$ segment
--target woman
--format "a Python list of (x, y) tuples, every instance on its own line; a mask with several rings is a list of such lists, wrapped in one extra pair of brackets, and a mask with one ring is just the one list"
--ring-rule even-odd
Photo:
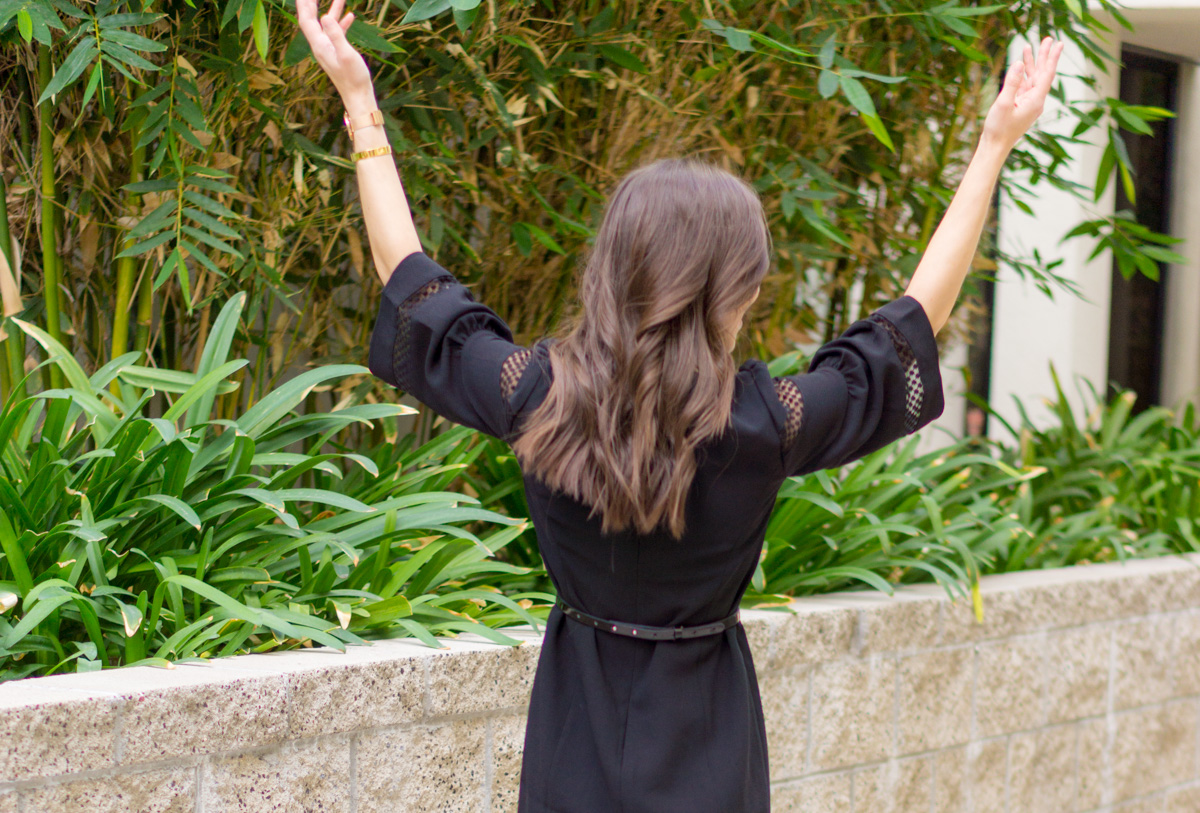
[(563, 338), (517, 347), (506, 324), (422, 251), (379, 118), (368, 68), (343, 35), (354, 15), (341, 16), (343, 0), (318, 19), (315, 0), (298, 0), (299, 21), (317, 60), (340, 92), (352, 130), (364, 218), (384, 292), (368, 351), (370, 371), (452, 420), (509, 441), (522, 465), (532, 519), (559, 601), (549, 614), (529, 706), (518, 809), (523, 813), (769, 811), (767, 743), (753, 660), (736, 610), (757, 563), (777, 490), (787, 477), (849, 462), (929, 423), (944, 407), (934, 335), (947, 320), (975, 251), (993, 187), (1007, 154), (1041, 112), (1063, 46), (1046, 37), (1035, 64), (1030, 48), (1008, 73), (965, 174), (905, 293), (818, 350), (805, 374), (772, 378), (760, 360), (735, 368), (729, 351), (770, 262), (771, 241), (757, 194), (740, 179), (703, 163), (669, 159), (636, 169), (620, 182), (609, 201), (581, 282), (581, 314)]

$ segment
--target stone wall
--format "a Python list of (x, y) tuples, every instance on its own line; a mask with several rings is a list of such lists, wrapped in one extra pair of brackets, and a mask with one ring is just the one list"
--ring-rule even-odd
[[(743, 613), (758, 670), (769, 736), (773, 810), (830, 813), (957, 813), (1099, 811), (1200, 812), (1200, 557), (1170, 558), (988, 577), (983, 580), (984, 624), (976, 623), (969, 602), (950, 603), (939, 587), (903, 589), (895, 598), (858, 592), (797, 601), (793, 613), (758, 611)], [(342, 653), (324, 649), (242, 656), (170, 669), (140, 667), (0, 683), (0, 812), (68, 811), (514, 811), (526, 706), (539, 650), (539, 635), (524, 631), (528, 643), (514, 649), (460, 637), (440, 652), (410, 641), (383, 642)]]

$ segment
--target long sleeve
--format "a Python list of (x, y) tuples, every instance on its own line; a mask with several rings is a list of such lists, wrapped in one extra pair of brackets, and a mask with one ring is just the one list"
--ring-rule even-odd
[(374, 375), (413, 396), (450, 420), (507, 440), (512, 432), (518, 403), (528, 388), (521, 385), (535, 351), (513, 344), (511, 329), (496, 313), (481, 303), (443, 267), (421, 251), (402, 259), (385, 285), (369, 346), (368, 367)]
[(944, 399), (935, 338), (929, 321), (918, 300), (905, 295), (882, 306), (866, 318), (855, 322), (840, 336), (817, 349), (806, 373), (775, 378), (777, 424), (780, 428), (783, 468), (788, 476), (839, 466), (864, 456), (928, 424), (944, 411)]

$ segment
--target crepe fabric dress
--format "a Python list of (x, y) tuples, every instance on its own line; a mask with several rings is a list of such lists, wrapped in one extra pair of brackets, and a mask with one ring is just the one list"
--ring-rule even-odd
[[(918, 429), (942, 413), (943, 397), (934, 333), (920, 302), (905, 296), (885, 304), (818, 349), (805, 373), (774, 378), (761, 360), (746, 361), (737, 371), (730, 428), (698, 450), (698, 468), (686, 505), (686, 535), (678, 541), (665, 534), (603, 533), (588, 507), (526, 475), (527, 498), (545, 567), (560, 596), (572, 607), (604, 618), (654, 626), (697, 625), (721, 619), (735, 611), (756, 567), (776, 493), (787, 477), (847, 463)], [(754, 663), (741, 622), (716, 635), (673, 641), (640, 640), (596, 629), (568, 618), (555, 606), (548, 618), (528, 709), (518, 805), (519, 813), (759, 813), (769, 812), (768, 746)], [(418, 251), (401, 261), (385, 286), (370, 342), (368, 367), (375, 376), (412, 395), (446, 418), (511, 442), (522, 421), (545, 397), (552, 376), (546, 339), (527, 347), (514, 345), (509, 327), (433, 259)]]

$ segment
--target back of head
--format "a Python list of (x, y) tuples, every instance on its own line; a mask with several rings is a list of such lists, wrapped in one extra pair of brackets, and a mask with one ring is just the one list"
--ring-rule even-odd
[(580, 311), (569, 333), (550, 348), (553, 379), (547, 398), (528, 417), (513, 448), (527, 473), (591, 506), (606, 532), (634, 528), (643, 534), (664, 526), (675, 538), (683, 535), (686, 497), (696, 471), (696, 447), (723, 432), (729, 423), (736, 368), (728, 346), (728, 327), (754, 295), (769, 266), (771, 243), (759, 196), (746, 182), (717, 167), (692, 159), (665, 159), (640, 167), (624, 177), (611, 196), (580, 282)]

